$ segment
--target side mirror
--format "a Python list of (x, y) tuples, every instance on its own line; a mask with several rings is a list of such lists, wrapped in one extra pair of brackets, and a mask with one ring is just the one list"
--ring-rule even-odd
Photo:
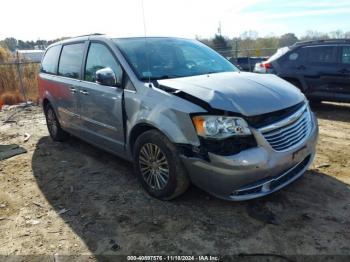
[(96, 71), (95, 75), (96, 83), (103, 85), (110, 86), (118, 86), (119, 84), (119, 83), (116, 76), (114, 72), (111, 68), (107, 67)]

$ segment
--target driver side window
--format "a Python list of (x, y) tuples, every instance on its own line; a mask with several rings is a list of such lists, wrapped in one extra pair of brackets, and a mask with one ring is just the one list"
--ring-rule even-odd
[(112, 69), (116, 76), (118, 81), (121, 81), (122, 77), (122, 69), (120, 65), (116, 60), (110, 51), (105, 45), (98, 43), (91, 43), (89, 49), (85, 69), (84, 80), (91, 82), (96, 82), (95, 75), (96, 71), (104, 68), (108, 67)]

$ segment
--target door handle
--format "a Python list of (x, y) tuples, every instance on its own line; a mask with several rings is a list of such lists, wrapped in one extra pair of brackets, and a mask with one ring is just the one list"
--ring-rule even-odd
[(74, 94), (78, 91), (76, 90), (73, 86), (69, 88), (71, 93)]
[(84, 95), (88, 95), (89, 93), (85, 90), (81, 90), (80, 93)]
[(303, 65), (299, 65), (301, 66), (297, 66), (296, 69), (300, 70), (304, 70), (307, 68)]

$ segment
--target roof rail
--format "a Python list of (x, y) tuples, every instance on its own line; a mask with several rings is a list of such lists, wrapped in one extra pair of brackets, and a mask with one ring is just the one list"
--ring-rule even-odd
[(84, 37), (88, 37), (89, 40), (91, 36), (97, 36), (104, 35), (106, 34), (97, 33), (93, 33), (91, 34), (81, 35), (72, 37), (68, 37), (54, 43), (49, 46), (60, 44), (69, 42), (76, 39), (77, 38)]
[(333, 42), (341, 43), (345, 43), (350, 42), (350, 39), (321, 39), (317, 40), (303, 41), (297, 42), (293, 45), (296, 46), (308, 44), (312, 44), (327, 43), (335, 43)]
[(101, 33), (90, 33), (92, 34), (78, 35), (80, 36), (69, 37), (72, 38), (84, 37), (91, 36), (105, 35)]

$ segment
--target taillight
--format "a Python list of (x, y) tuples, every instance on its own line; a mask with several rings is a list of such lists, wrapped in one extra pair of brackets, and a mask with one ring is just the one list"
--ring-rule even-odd
[(262, 62), (264, 63), (261, 63), (261, 67), (264, 67), (266, 69), (270, 69), (272, 67), (270, 63), (266, 62)]

